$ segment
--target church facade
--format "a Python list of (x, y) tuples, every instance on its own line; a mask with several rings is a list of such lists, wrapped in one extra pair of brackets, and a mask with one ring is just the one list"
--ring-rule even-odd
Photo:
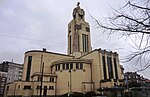
[(90, 36), (90, 28), (89, 23), (85, 21), (85, 13), (83, 9), (81, 9), (79, 5), (73, 10), (73, 18), (69, 24), (68, 25), (68, 54), (63, 54), (46, 51), (46, 49), (40, 50), (36, 50), (28, 51), (25, 53), (23, 70), (22, 81), (16, 81), (7, 85), (5, 93), (5, 96), (11, 97), (12, 96), (37, 96), (41, 95), (46, 96), (57, 96), (65, 94), (76, 93), (83, 93), (92, 92), (99, 93), (96, 89), (108, 87), (110, 88), (119, 85), (123, 84), (123, 71), (121, 66), (119, 63), (119, 57), (117, 53), (115, 52), (98, 49), (92, 50)]

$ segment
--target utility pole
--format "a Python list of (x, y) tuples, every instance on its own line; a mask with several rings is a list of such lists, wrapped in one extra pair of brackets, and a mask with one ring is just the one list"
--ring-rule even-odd
[(42, 87), (43, 77), (44, 65), (44, 61), (42, 65), (42, 70), (41, 79), (40, 92), (40, 97), (42, 97)]
[(42, 68), (43, 58), (43, 53), (42, 51), (41, 57), (41, 61), (40, 70), (40, 74), (42, 72)]
[(42, 87), (43, 77), (44, 67), (43, 56), (43, 52), (46, 52), (46, 49), (44, 47), (42, 52), (41, 59), (41, 63), (40, 68), (41, 78), (40, 82), (41, 80), (40, 91), (40, 97), (42, 97)]
[(71, 69), (69, 70), (70, 76), (70, 97), (72, 97), (71, 92), (72, 94), (72, 86), (71, 73)]

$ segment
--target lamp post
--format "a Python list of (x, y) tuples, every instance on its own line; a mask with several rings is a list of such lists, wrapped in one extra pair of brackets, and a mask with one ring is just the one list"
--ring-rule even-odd
[(44, 66), (43, 57), (43, 53), (47, 51), (46, 50), (44, 47), (42, 52), (41, 59), (41, 63), (40, 67), (41, 79), (40, 92), (40, 97), (42, 97), (42, 86), (43, 78)]
[(69, 70), (70, 76), (70, 92), (69, 95), (70, 93), (69, 97), (71, 95), (72, 91), (72, 85), (71, 74), (71, 69)]
[(44, 65), (44, 61), (42, 65), (42, 70), (41, 79), (40, 92), (40, 97), (42, 97), (42, 87), (43, 77)]

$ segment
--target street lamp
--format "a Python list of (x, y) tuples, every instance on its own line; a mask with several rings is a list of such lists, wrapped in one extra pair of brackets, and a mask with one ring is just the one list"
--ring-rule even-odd
[(71, 73), (71, 69), (69, 70), (70, 76), (70, 92), (68, 96), (70, 96), (72, 92), (72, 86)]
[(40, 92), (40, 97), (42, 97), (42, 88), (43, 78), (44, 66), (43, 57), (43, 53), (47, 51), (46, 50), (44, 47), (42, 52), (41, 59), (41, 63), (40, 67), (41, 79)]
[(40, 97), (42, 97), (42, 88), (43, 78), (44, 66), (44, 62), (43, 62), (41, 75), (41, 79), (40, 92)]

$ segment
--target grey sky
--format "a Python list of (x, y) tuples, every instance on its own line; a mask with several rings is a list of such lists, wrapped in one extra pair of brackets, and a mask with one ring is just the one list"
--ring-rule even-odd
[[(124, 55), (125, 57), (128, 53), (131, 49), (128, 45), (128, 41), (125, 40), (127, 39), (120, 39), (118, 35), (112, 35), (112, 36), (108, 38), (108, 36), (102, 33), (101, 29), (96, 29), (96, 27), (95, 23), (91, 17), (90, 14), (101, 21), (105, 20), (101, 17), (107, 17), (111, 15), (111, 7), (116, 9), (123, 5), (125, 0), (4, 0), (0, 0), (0, 44), (1, 42), (0, 51), (0, 62), (7, 61), (11, 61), (13, 58), (13, 61), (19, 63), (23, 63), (23, 61), (24, 53), (29, 50), (40, 49), (45, 48), (49, 51), (54, 52), (67, 54), (67, 26), (70, 21), (72, 18), (72, 10), (76, 7), (76, 3), (79, 1), (81, 2), (81, 8), (85, 9), (86, 17), (86, 21), (90, 22), (91, 30), (92, 49), (100, 48), (108, 50), (117, 51), (122, 59)], [(130, 65), (132, 64), (123, 64), (126, 71), (130, 70), (130, 71), (134, 70)], [(146, 72), (148, 72), (148, 70), (146, 71), (141, 73), (145, 76), (150, 78), (149, 74), (145, 73)]]

